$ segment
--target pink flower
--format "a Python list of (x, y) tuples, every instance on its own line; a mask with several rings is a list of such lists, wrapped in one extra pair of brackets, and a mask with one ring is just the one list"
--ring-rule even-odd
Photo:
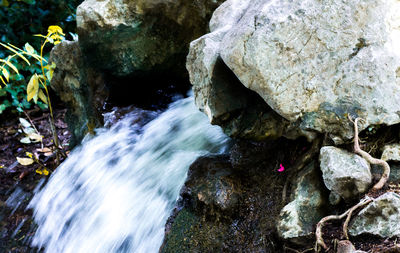
[(279, 167), (278, 172), (283, 172), (285, 169), (283, 165), (281, 163), (280, 165), (280, 169)]

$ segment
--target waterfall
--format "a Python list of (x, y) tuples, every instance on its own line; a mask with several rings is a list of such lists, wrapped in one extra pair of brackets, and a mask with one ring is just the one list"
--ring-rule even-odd
[(165, 223), (172, 210), (184, 183), (189, 166), (197, 157), (211, 152), (216, 153), (224, 152), (228, 139), (219, 128), (209, 124), (207, 117), (195, 108), (193, 98), (189, 97), (172, 103), (168, 109), (143, 126), (139, 122), (142, 114), (135, 112), (129, 114), (108, 129), (99, 129), (96, 136), (83, 141), (82, 145), (74, 150), (52, 175), (47, 184), (36, 193), (30, 204), (34, 211), (34, 220), (39, 225), (31, 244), (49, 253), (68, 253), (157, 252), (163, 240)]

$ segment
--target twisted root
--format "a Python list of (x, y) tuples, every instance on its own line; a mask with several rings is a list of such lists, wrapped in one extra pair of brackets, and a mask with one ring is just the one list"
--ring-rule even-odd
[(371, 164), (379, 165), (383, 167), (383, 172), (381, 177), (379, 181), (373, 186), (372, 190), (377, 191), (375, 190), (380, 190), (386, 183), (389, 177), (390, 173), (390, 167), (387, 162), (380, 159), (374, 158), (369, 154), (361, 149), (359, 145), (358, 128), (358, 121), (363, 119), (357, 118), (353, 121), (349, 115), (348, 117), (350, 121), (354, 124), (354, 152), (362, 157), (366, 160)]
[(350, 208), (342, 214), (340, 215), (333, 215), (327, 216), (322, 219), (318, 222), (315, 234), (316, 238), (316, 248), (315, 251), (318, 251), (317, 246), (322, 246), (326, 251), (328, 248), (323, 239), (322, 234), (322, 228), (325, 224), (327, 221), (334, 220), (338, 220), (342, 219), (346, 216), (346, 220), (343, 226), (343, 231), (346, 237), (347, 238), (348, 238), (347, 227), (348, 229), (348, 224), (351, 218), (353, 212), (357, 209), (373, 201), (373, 199), (369, 197), (366, 197), (357, 204)]

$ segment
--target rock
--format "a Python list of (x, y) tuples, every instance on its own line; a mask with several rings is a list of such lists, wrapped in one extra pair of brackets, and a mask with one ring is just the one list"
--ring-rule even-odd
[(394, 144), (385, 145), (383, 151), (381, 158), (382, 160), (387, 161), (400, 161), (400, 144), (396, 144), (398, 143)]
[(184, 64), (189, 42), (207, 32), (208, 28), (208, 22), (213, 11), (223, 0), (184, 1), (136, 0), (127, 1), (107, 0), (86, 0), (77, 8), (77, 28), (84, 54), (88, 56), (89, 63), (101, 70), (106, 71), (116, 76), (125, 76), (133, 73), (142, 74), (146, 72), (157, 73), (163, 71), (176, 73), (180, 75), (184, 74)]
[(294, 139), (301, 134), (292, 131), (290, 134), (288, 129), (293, 129), (289, 122), (273, 111), (262, 99), (259, 95), (245, 88), (230, 69), (225, 65), (220, 56), (220, 50), (223, 37), (236, 22), (243, 13), (235, 11), (238, 10), (243, 10), (251, 1), (239, 1), (232, 4), (222, 4), (214, 14), (210, 22), (210, 28), (212, 32), (192, 42), (191, 42), (186, 64), (195, 95), (196, 106), (207, 115), (211, 123), (219, 125), (224, 129), (225, 133), (232, 137), (260, 140), (271, 138), (276, 138), (285, 135)]
[(312, 237), (314, 225), (325, 216), (325, 212), (324, 208), (327, 203), (327, 197), (326, 190), (322, 182), (319, 170), (316, 168), (313, 162), (306, 167), (298, 177), (294, 192), (294, 199), (281, 210), (277, 228), (279, 236), (283, 239), (299, 244), (302, 244)]
[(342, 240), (338, 242), (337, 249), (336, 253), (366, 253), (365, 251), (357, 250), (356, 249), (352, 243), (348, 240)]
[[(283, 252), (281, 245), (277, 240), (276, 224), (281, 208), (282, 189), (286, 178), (286, 173), (277, 172), (276, 164), (283, 161), (287, 161), (304, 143), (281, 139), (267, 143), (261, 142), (240, 141), (233, 146), (230, 156), (223, 155), (198, 158), (190, 167), (187, 180), (181, 192), (181, 197), (174, 212), (167, 222), (164, 240), (160, 252), (270, 252)], [(282, 148), (283, 152), (278, 147)]]
[[(244, 86), (258, 93), (269, 106), (281, 116), (290, 122), (300, 122), (300, 128), (304, 131), (316, 131), (329, 134), (336, 144), (348, 140), (353, 136), (352, 126), (347, 119), (348, 114), (366, 119), (360, 127), (363, 131), (368, 125), (379, 124), (393, 125), (400, 122), (400, 88), (400, 30), (399, 26), (400, 14), (400, 2), (377, 0), (370, 2), (356, 0), (348, 1), (338, 1), (296, 0), (288, 2), (261, 0), (248, 1), (228, 0), (216, 10), (210, 25), (212, 33), (204, 36), (194, 44), (203, 44), (196, 55), (210, 54), (215, 56), (205, 59), (202, 70), (201, 64), (197, 65), (204, 76), (211, 77), (210, 72), (216, 53), (233, 72)], [(206, 101), (208, 95), (203, 90), (199, 99)], [(197, 86), (203, 88), (204, 84), (195, 80)], [(207, 104), (203, 103), (204, 111), (208, 113)]]
[(220, 209), (226, 211), (233, 211), (238, 203), (239, 193), (237, 189), (240, 183), (232, 179), (231, 164), (227, 161), (226, 157), (216, 157), (220, 159), (215, 159), (215, 157), (200, 157), (193, 165), (194, 169), (190, 171), (184, 188), (190, 188), (190, 194), (201, 203), (212, 208)]
[(66, 117), (66, 121), (70, 130), (72, 135), (70, 145), (72, 147), (79, 143), (88, 131), (88, 126), (94, 127), (98, 127), (102, 126), (102, 116), (98, 110), (103, 107), (103, 103), (107, 96), (107, 91), (105, 87), (105, 82), (102, 74), (84, 64), (82, 55), (78, 41), (64, 41), (55, 46), (51, 52), (49, 62), (54, 62), (56, 66), (51, 82), (51, 86), (59, 97), (65, 104), (68, 109)]
[[(327, 188), (347, 201), (351, 201), (358, 197), (363, 193), (367, 191), (372, 181), (372, 177), (369, 163), (364, 159), (357, 155), (332, 146), (326, 146), (321, 148), (320, 153), (320, 165), (323, 175), (324, 182)], [(337, 204), (336, 202), (331, 204)]]
[(374, 235), (379, 236), (383, 238), (391, 238), (396, 236), (400, 236), (400, 223), (398, 222), (400, 219), (400, 195), (393, 192), (387, 192), (381, 196), (376, 199), (359, 212), (355, 217), (351, 223), (349, 227), (349, 234), (352, 236), (356, 236), (366, 234)]

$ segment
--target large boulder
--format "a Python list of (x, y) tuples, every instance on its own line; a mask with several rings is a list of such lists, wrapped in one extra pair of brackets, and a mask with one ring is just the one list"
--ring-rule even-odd
[(208, 22), (214, 9), (225, 0), (177, 1), (141, 0), (120, 1), (114, 0), (86, 0), (77, 8), (77, 25), (80, 41), (89, 62), (98, 68), (117, 76), (124, 76), (134, 73), (139, 74), (150, 71), (175, 71), (179, 74), (185, 73), (184, 68), (185, 59), (190, 41), (202, 35), (208, 31)]
[[(363, 158), (353, 153), (350, 153), (342, 149), (331, 146), (326, 146), (321, 148), (320, 153), (320, 165), (323, 175), (323, 180), (326, 186), (334, 195), (338, 195), (346, 201), (350, 201), (355, 199), (368, 190), (372, 180), (372, 176), (370, 170), (370, 164)], [(332, 196), (330, 197), (332, 204), (337, 204), (334, 202)]]
[(55, 46), (51, 52), (49, 62), (54, 62), (56, 66), (51, 82), (51, 86), (59, 97), (65, 104), (68, 108), (66, 118), (67, 123), (72, 135), (70, 143), (70, 146), (76, 146), (84, 136), (95, 127), (102, 127), (102, 116), (99, 111), (108, 95), (103, 75), (94, 69), (88, 66), (84, 63), (82, 53), (78, 41), (64, 41)]
[[(202, 58), (200, 63), (195, 65), (205, 77), (211, 77), (212, 64), (219, 56), (245, 87), (258, 93), (270, 107), (289, 122), (299, 122), (301, 130), (328, 133), (337, 144), (351, 138), (354, 134), (351, 125), (347, 119), (347, 114), (365, 119), (360, 128), (364, 130), (368, 125), (379, 124), (393, 125), (400, 122), (400, 44), (400, 1), (373, 0), (368, 2), (357, 0), (344, 1), (334, 0), (323, 1), (311, 0), (278, 1), (260, 0), (249, 1), (229, 0), (216, 9), (210, 25), (212, 32), (191, 45)], [(191, 73), (193, 86), (204, 91), (195, 93), (199, 102), (210, 98), (204, 87), (210, 78), (197, 78), (195, 73)], [(213, 111), (212, 105), (197, 102), (208, 115)], [(239, 100), (233, 106), (240, 106)], [(210, 54), (203, 58), (201, 54)]]
[(186, 65), (188, 71), (195, 95), (195, 101), (198, 108), (206, 114), (212, 124), (220, 125), (229, 136), (233, 137), (260, 140), (268, 138), (276, 138), (283, 135), (293, 138), (297, 137), (302, 134), (293, 130), (295, 126), (280, 116), (267, 105), (259, 95), (252, 91), (245, 88), (235, 75), (226, 65), (222, 60), (220, 54), (224, 36), (237, 22), (251, 1), (226, 2), (216, 10), (210, 22), (210, 27), (211, 33), (205, 35), (191, 43)]

